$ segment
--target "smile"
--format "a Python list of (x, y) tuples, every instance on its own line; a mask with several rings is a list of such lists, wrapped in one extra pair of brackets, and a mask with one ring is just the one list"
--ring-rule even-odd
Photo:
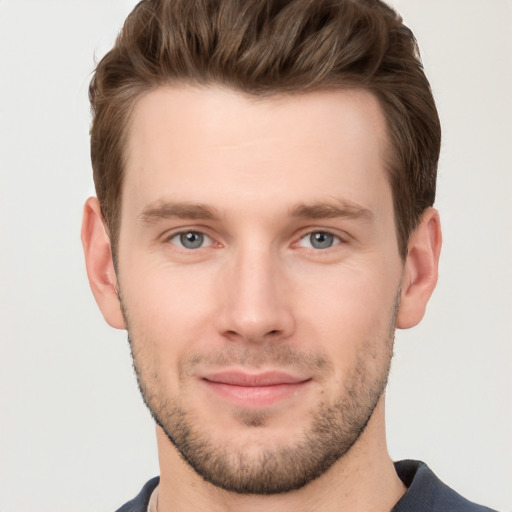
[(265, 407), (294, 396), (303, 391), (311, 382), (310, 378), (299, 378), (286, 373), (273, 371), (256, 374), (252, 374), (236, 371), (227, 371), (209, 375), (202, 378), (202, 382), (206, 385), (207, 389), (222, 399), (238, 406), (247, 407)]

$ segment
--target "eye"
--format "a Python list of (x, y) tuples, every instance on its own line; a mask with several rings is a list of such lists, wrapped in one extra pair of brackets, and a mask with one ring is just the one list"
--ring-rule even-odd
[(168, 240), (175, 245), (180, 246), (186, 249), (190, 250), (197, 249), (202, 247), (207, 246), (212, 244), (212, 240), (206, 235), (200, 232), (194, 231), (187, 231), (185, 232), (177, 233)]
[(340, 238), (330, 233), (321, 231), (315, 231), (308, 234), (301, 238), (298, 245), (302, 247), (305, 247), (322, 250), (323, 249), (327, 249), (341, 242)]

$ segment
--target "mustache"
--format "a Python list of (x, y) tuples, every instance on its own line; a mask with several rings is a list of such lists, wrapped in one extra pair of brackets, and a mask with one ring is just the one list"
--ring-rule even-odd
[(332, 369), (332, 363), (322, 352), (303, 351), (288, 345), (282, 345), (278, 343), (269, 343), (252, 347), (245, 345), (233, 344), (222, 349), (209, 352), (193, 353), (185, 357), (180, 363), (180, 376), (186, 376), (192, 373), (199, 366), (204, 366), (209, 368), (235, 366), (256, 369), (264, 367), (269, 367), (283, 369), (287, 368), (312, 371), (315, 373)]

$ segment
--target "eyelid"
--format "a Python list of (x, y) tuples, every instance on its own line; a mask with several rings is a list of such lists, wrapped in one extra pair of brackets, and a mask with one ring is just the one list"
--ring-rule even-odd
[[(217, 241), (215, 237), (208, 233), (209, 229), (202, 226), (193, 226), (187, 227), (180, 226), (179, 228), (171, 229), (162, 234), (160, 237), (163, 243), (171, 243), (176, 247), (190, 251), (190, 249), (187, 249), (181, 246), (181, 244), (171, 242), (171, 240), (183, 234), (190, 233), (197, 233), (202, 235), (206, 238), (207, 243), (199, 248), (213, 247), (212, 246), (221, 247), (223, 244)], [(337, 229), (321, 227), (322, 228), (314, 228), (308, 227), (300, 230), (298, 234), (293, 237), (292, 247), (298, 247), (301, 241), (305, 238), (315, 233), (323, 233), (328, 234), (334, 237), (335, 241), (330, 248), (343, 244), (348, 243), (351, 236), (344, 232), (340, 233)], [(319, 249), (314, 249), (315, 251), (319, 251)]]
[(315, 233), (322, 233), (330, 235), (334, 237), (337, 241), (333, 245), (333, 247), (341, 244), (348, 243), (350, 236), (343, 232), (343, 233), (336, 229), (319, 227), (320, 228), (309, 228), (300, 230), (299, 234), (295, 238), (295, 242), (291, 245), (295, 246), (299, 246), (300, 241), (309, 236)]
[[(315, 250), (316, 251), (325, 251), (333, 248), (343, 243), (344, 241), (340, 236), (328, 230), (316, 229), (317, 230), (312, 230), (305, 233), (299, 238), (295, 245), (297, 246)], [(333, 245), (322, 249), (313, 247), (309, 245), (305, 246), (300, 245), (300, 242), (310, 237), (316, 233), (321, 233), (327, 235), (333, 236)]]
[(190, 251), (193, 249), (184, 248), (181, 244), (172, 242), (172, 240), (184, 234), (189, 233), (196, 233), (202, 235), (207, 243), (199, 248), (204, 248), (219, 245), (212, 236), (209, 235), (204, 228), (199, 228), (195, 227), (187, 228), (180, 227), (175, 230), (171, 230), (166, 232), (162, 237), (163, 242), (171, 244), (179, 249)]

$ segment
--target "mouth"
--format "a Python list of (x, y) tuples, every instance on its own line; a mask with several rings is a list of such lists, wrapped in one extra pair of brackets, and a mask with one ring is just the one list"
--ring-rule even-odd
[(249, 408), (267, 407), (274, 404), (293, 397), (302, 392), (311, 383), (312, 379), (299, 377), (281, 371), (271, 371), (255, 374), (239, 371), (224, 371), (203, 376), (201, 380), (210, 392), (223, 400), (242, 407)]

